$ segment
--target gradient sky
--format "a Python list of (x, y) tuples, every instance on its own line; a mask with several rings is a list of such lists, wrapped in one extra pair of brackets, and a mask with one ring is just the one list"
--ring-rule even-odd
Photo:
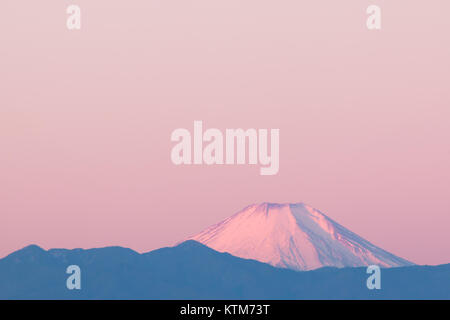
[[(43, 247), (94, 247), (119, 244), (142, 252), (173, 244), (255, 202), (305, 202), (382, 248), (419, 264), (450, 263), (450, 17), (450, 1), (444, 0), (299, 1), (295, 0), (191, 0), (187, 1), (119, 0), (1, 0), (0, 11), (0, 257), (33, 242)], [(274, 176), (259, 176), (259, 166), (175, 166), (170, 162), (171, 131), (183, 127), (192, 130), (193, 120), (202, 120), (205, 128), (280, 128), (280, 172)], [(78, 4), (82, 10), (82, 31), (70, 32), (65, 27), (67, 5)], [(382, 7), (382, 31), (367, 31), (365, 10), (371, 3)]]

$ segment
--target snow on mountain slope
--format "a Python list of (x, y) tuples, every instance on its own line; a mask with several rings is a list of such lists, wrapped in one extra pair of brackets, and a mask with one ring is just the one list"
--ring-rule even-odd
[(257, 260), (278, 267), (300, 270), (310, 270), (326, 266), (343, 267), (350, 267), (363, 266), (375, 264), (381, 267), (391, 267), (412, 265), (412, 263), (396, 256), (374, 245), (335, 222), (319, 211), (305, 204), (281, 204), (263, 203), (250, 206), (227, 219), (210, 227), (189, 239), (198, 241), (220, 252), (227, 252), (238, 257)]

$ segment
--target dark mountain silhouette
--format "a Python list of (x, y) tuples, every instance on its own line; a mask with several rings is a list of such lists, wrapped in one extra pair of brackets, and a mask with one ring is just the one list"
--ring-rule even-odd
[[(450, 265), (432, 266), (413, 266), (382, 269), (382, 290), (367, 290), (366, 281), (368, 275), (365, 267), (340, 269), (328, 267), (310, 271), (296, 271), (276, 268), (260, 262), (238, 258), (226, 253), (219, 253), (191, 239), (175, 247), (163, 248), (143, 254), (121, 247), (112, 247), (85, 250), (79, 249), (70, 250), (62, 249), (45, 250), (34, 245), (19, 250), (0, 260), (0, 299), (450, 299)], [(66, 267), (73, 264), (81, 267), (82, 286), (81, 290), (67, 290), (66, 285)]]

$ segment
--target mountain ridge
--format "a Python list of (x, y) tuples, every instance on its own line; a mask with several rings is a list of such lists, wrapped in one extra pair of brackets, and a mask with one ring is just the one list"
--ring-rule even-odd
[[(450, 264), (437, 266), (413, 266), (382, 269), (382, 290), (368, 290), (366, 286), (367, 273), (365, 267), (351, 268), (341, 268), (327, 267), (309, 271), (297, 271), (275, 267), (253, 260), (239, 258), (227, 253), (220, 253), (196, 241), (188, 241), (174, 247), (165, 247), (141, 254), (127, 248), (119, 247), (96, 248), (92, 250), (43, 249), (34, 247), (21, 249), (0, 260), (0, 299), (446, 299), (450, 298), (448, 287), (450, 280)], [(66, 267), (73, 264), (77, 265), (81, 268), (82, 280), (82, 290), (68, 290), (66, 286)]]

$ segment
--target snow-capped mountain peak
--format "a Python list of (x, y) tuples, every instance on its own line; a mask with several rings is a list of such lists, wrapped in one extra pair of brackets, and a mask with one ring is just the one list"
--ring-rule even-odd
[(190, 238), (221, 252), (227, 252), (238, 257), (252, 259), (267, 263), (274, 266), (298, 270), (310, 270), (326, 266), (343, 267), (350, 267), (363, 266), (375, 264), (381, 267), (391, 267), (411, 265), (409, 261), (400, 258), (370, 243), (337, 223), (319, 211), (303, 203), (287, 204), (262, 203), (249, 206), (236, 214)]

